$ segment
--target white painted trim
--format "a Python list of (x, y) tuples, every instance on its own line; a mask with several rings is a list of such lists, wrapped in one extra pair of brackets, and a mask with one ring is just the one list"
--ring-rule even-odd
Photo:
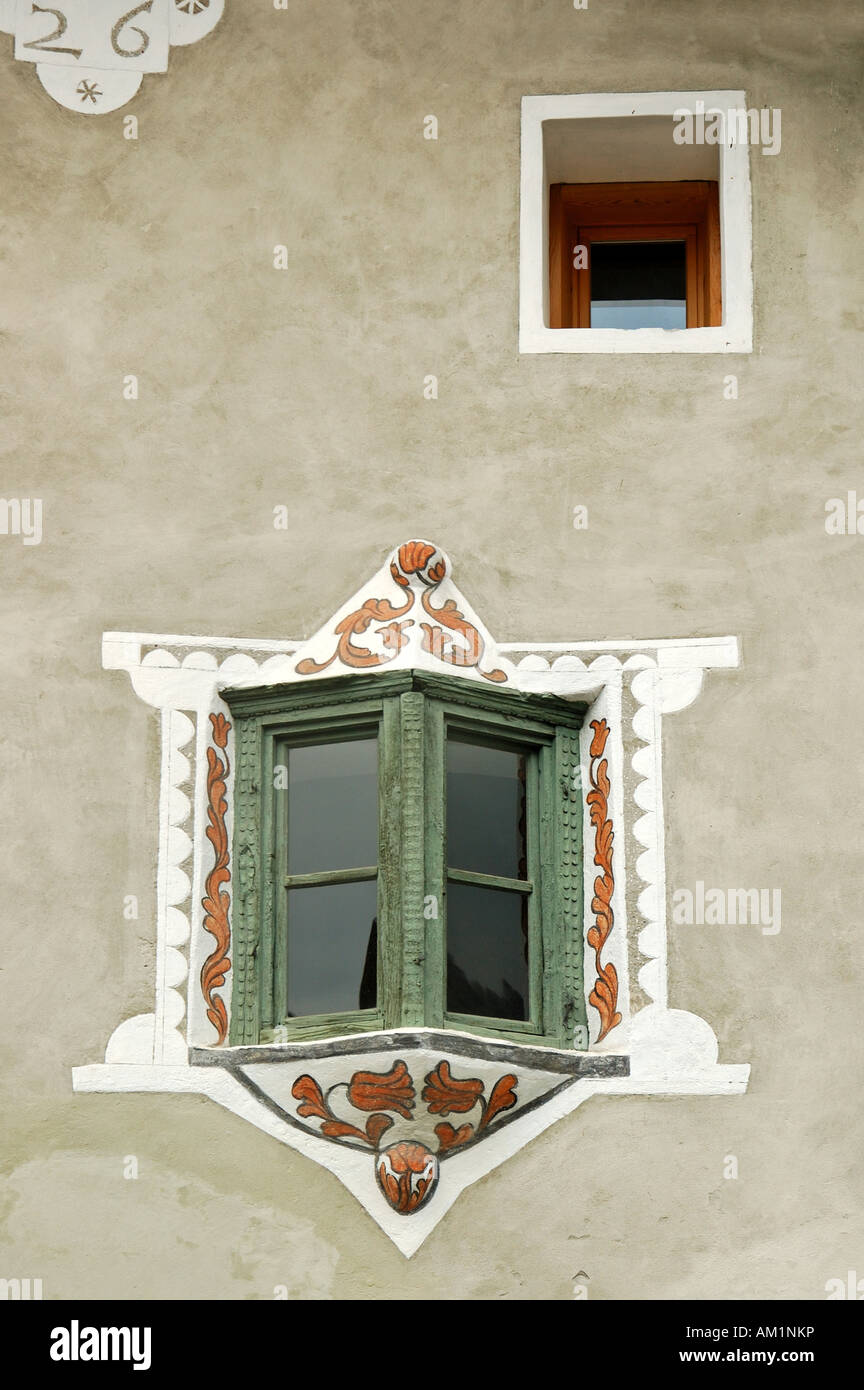
[(216, 646), (222, 650), (265, 651), (272, 653), (292, 653), (300, 645), (300, 641), (224, 637), (214, 638), (188, 635), (116, 632), (104, 632), (102, 639), (102, 659), (103, 669), (126, 669), (129, 661), (139, 662), (141, 646), (159, 647), (210, 648)]
[(185, 1060), (187, 1043), (180, 1029), (186, 1009), (188, 967), (184, 949), (189, 939), (189, 899), (191, 888), (189, 858), (199, 861), (193, 837), (183, 828), (193, 810), (190, 795), (180, 789), (190, 776), (190, 760), (182, 751), (191, 741), (196, 730), (191, 720), (177, 709), (163, 707), (160, 720), (162, 748), (159, 811), (159, 846), (157, 876), (157, 917), (156, 988), (153, 1060), (157, 1063), (172, 1063)]
[(729, 143), (718, 146), (723, 314), (723, 326), (677, 330), (551, 329), (546, 326), (548, 307), (548, 192), (543, 139), (543, 123), (557, 120), (665, 116), (699, 101), (722, 110), (746, 108), (745, 91), (718, 91), (585, 94), (522, 97), (519, 353), (751, 353), (753, 346), (752, 215), (748, 145)]
[(665, 1008), (668, 1003), (668, 977), (665, 859), (665, 827), (662, 788), (662, 731), (658, 685), (661, 678), (658, 669), (644, 671), (633, 683), (632, 691), (641, 704), (632, 721), (633, 734), (646, 746), (634, 751), (630, 764), (640, 779), (634, 791), (634, 801), (642, 813), (631, 827), (634, 837), (643, 850), (636, 858), (636, 873), (645, 885), (638, 896), (637, 905), (644, 922), (637, 941), (639, 952), (647, 959), (638, 972), (638, 982), (650, 999)]
[(738, 665), (738, 638), (730, 637), (582, 641), (564, 642), (500, 642), (497, 647), (502, 651), (547, 652), (595, 651), (605, 652), (682, 649), (682, 664), (691, 664), (693, 649), (705, 648), (706, 655), (710, 655), (710, 665)]

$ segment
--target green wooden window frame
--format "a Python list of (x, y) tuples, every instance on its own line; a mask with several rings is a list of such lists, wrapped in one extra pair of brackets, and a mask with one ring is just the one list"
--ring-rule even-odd
[[(233, 967), (230, 1044), (243, 1045), (274, 1041), (275, 1029), (292, 1041), (411, 1026), (448, 1028), (525, 1043), (578, 1048), (587, 1046), (587, 1019), (583, 984), (582, 797), (578, 789), (579, 737), (585, 703), (485, 687), (464, 679), (407, 671), (373, 676), (349, 676), (222, 692), (235, 724)], [(285, 997), (288, 889), (303, 884), (286, 878), (283, 793), (274, 786), (275, 770), (291, 747), (372, 736), (378, 737), (378, 865), (304, 876), (309, 883), (349, 882), (378, 877), (377, 1007), (334, 1014), (282, 1019), (276, 1001)], [(449, 1013), (446, 1007), (447, 879), (528, 894), (530, 1018), (525, 1021)], [(446, 738), (450, 736), (525, 753), (527, 867), (520, 882), (462, 871), (446, 863)]]

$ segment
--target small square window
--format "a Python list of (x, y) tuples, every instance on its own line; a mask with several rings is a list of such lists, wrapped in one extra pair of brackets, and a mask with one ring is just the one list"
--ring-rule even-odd
[(751, 208), (748, 146), (735, 135), (722, 143), (682, 143), (675, 139), (676, 115), (694, 109), (739, 112), (746, 108), (746, 94), (740, 91), (680, 92), (583, 94), (523, 97), (522, 110), (519, 349), (523, 353), (717, 353), (752, 351)]
[(715, 181), (551, 185), (549, 214), (550, 328), (677, 329), (718, 326), (722, 323), (722, 307), (718, 192)]

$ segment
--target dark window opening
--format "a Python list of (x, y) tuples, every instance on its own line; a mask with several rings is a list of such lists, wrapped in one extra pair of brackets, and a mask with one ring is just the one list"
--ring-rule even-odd
[(686, 329), (686, 241), (650, 242), (594, 242), (590, 255), (590, 326), (600, 328), (632, 328), (655, 327), (666, 329)]

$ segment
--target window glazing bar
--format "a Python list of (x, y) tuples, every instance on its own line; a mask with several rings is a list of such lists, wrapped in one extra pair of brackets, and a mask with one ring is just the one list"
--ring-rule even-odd
[(533, 892), (533, 881), (526, 879), (514, 879), (470, 871), (448, 868), (447, 876), (450, 881), (505, 891), (515, 891), (527, 894)]
[(283, 877), (283, 885), (287, 888), (295, 889), (325, 885), (342, 884), (364, 881), (376, 878), (378, 873), (378, 866), (369, 866), (341, 870), (321, 871), (307, 874), (287, 875)]

